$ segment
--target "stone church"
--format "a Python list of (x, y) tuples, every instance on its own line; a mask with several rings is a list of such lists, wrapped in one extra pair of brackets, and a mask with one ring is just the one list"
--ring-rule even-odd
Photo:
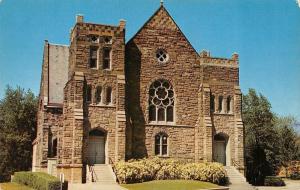
[(235, 53), (229, 58), (223, 58), (213, 57), (209, 51), (202, 51), (198, 53), (193, 47), (162, 4), (158, 9), (131, 39), (126, 42), (125, 37), (125, 20), (121, 20), (117, 26), (84, 22), (83, 16), (77, 15), (75, 25), (70, 31), (70, 45), (58, 45), (45, 41), (44, 48), (39, 100), (37, 137), (33, 143), (33, 171), (43, 171), (56, 175), (62, 174), (72, 183), (85, 183), (88, 172), (87, 166), (104, 164), (108, 165), (123, 160), (147, 157), (175, 158), (192, 162), (216, 161), (228, 166), (233, 166), (241, 172), (244, 172), (244, 131), (241, 113), (241, 91), (239, 85), (239, 55)]

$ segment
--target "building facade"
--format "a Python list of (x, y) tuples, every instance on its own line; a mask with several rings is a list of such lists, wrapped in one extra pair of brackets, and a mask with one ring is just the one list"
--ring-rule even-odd
[(121, 20), (118, 26), (87, 23), (83, 21), (83, 16), (77, 16), (76, 24), (70, 33), (70, 46), (56, 45), (45, 42), (39, 102), (37, 139), (33, 142), (33, 171), (46, 171), (55, 175), (63, 173), (70, 182), (77, 183), (84, 182), (87, 174), (87, 165), (100, 164), (111, 164), (121, 160), (156, 156), (181, 159), (192, 162), (214, 161), (233, 166), (242, 172), (244, 171), (244, 130), (241, 115), (241, 91), (239, 85), (239, 63), (238, 54), (234, 53), (231, 58), (222, 58), (212, 57), (208, 51), (197, 52), (189, 42), (162, 4), (153, 15), (129, 41), (125, 44), (125, 21)]

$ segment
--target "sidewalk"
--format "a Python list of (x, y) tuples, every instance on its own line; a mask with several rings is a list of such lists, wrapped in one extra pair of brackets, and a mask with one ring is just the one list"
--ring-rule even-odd
[(128, 190), (124, 188), (117, 184), (102, 184), (92, 183), (88, 183), (86, 184), (69, 184), (68, 190)]

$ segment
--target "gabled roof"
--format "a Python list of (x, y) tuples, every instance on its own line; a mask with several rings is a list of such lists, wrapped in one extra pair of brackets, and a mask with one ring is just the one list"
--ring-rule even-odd
[(180, 28), (176, 23), (162, 3), (160, 6), (155, 12), (145, 23), (138, 31), (127, 43), (130, 43), (143, 29), (147, 27), (162, 28), (173, 30), (177, 30), (180, 32), (187, 42), (195, 52), (198, 55), (196, 50), (195, 49), (191, 44)]

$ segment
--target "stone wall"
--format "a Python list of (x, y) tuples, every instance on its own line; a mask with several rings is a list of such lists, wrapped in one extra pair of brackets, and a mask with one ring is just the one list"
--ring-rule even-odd
[[(195, 68), (197, 65), (196, 61), (198, 55), (162, 6), (155, 14), (133, 38), (126, 44), (126, 79), (127, 83), (126, 90), (127, 109), (130, 122), (127, 128), (132, 128), (132, 139), (126, 139), (130, 141), (132, 153), (127, 154), (136, 157), (142, 157), (146, 155), (151, 155), (154, 153), (147, 147), (145, 147), (145, 139), (148, 135), (145, 130), (145, 125), (149, 123), (148, 118), (148, 109), (149, 87), (156, 79), (164, 79), (170, 81), (173, 87), (175, 95), (175, 122), (171, 125), (181, 125), (194, 127), (199, 115), (198, 110), (198, 99), (196, 95), (198, 91), (201, 79), (200, 69)], [(167, 63), (157, 63), (156, 53), (158, 49), (163, 49), (168, 53), (169, 59)]]
[[(64, 125), (60, 133), (61, 139), (59, 149), (59, 153), (58, 172), (63, 172), (68, 180), (75, 183), (85, 181), (86, 165), (88, 162), (86, 155), (88, 150), (89, 132), (94, 129), (98, 129), (106, 132), (107, 155), (106, 164), (109, 162), (109, 158), (114, 161), (125, 159), (125, 111), (125, 90), (124, 86), (125, 82), (124, 71), (125, 25), (124, 21), (120, 21), (120, 26), (112, 26), (86, 23), (79, 20), (71, 31), (71, 39), (68, 76), (69, 80), (64, 91)], [(104, 69), (103, 55), (105, 48), (111, 48), (110, 59), (110, 68)], [(90, 54), (91, 48), (97, 48), (97, 63), (96, 67), (91, 68), (90, 59)], [(101, 87), (102, 91), (101, 96), (101, 102), (96, 102), (96, 95), (97, 87)], [(108, 88), (112, 89), (112, 102), (107, 102), (107, 97)], [(87, 101), (89, 96), (88, 88), (91, 88), (91, 101)], [(110, 38), (112, 41), (105, 41)]]

